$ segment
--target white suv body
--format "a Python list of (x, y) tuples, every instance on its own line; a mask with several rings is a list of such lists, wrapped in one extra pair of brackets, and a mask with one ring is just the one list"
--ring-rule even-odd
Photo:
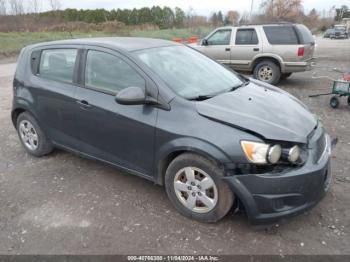
[(192, 47), (222, 63), (231, 66), (234, 70), (248, 71), (253, 72), (255, 77), (260, 80), (273, 84), (275, 84), (282, 78), (289, 77), (291, 73), (311, 70), (311, 66), (313, 58), (315, 43), (314, 39), (311, 33), (304, 25), (298, 24), (268, 24), (264, 25), (250, 25), (235, 27), (221, 27), (214, 30), (197, 45), (191, 45)]

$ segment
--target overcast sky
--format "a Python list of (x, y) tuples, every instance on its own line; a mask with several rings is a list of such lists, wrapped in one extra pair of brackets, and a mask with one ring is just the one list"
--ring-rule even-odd
[[(178, 6), (187, 12), (191, 6), (198, 15), (208, 15), (212, 12), (221, 10), (224, 12), (228, 10), (236, 10), (240, 12), (249, 11), (250, 9), (251, 0), (82, 0), (61, 0), (62, 8), (77, 8), (90, 9), (103, 8), (107, 9), (128, 8), (130, 9), (144, 7), (146, 6), (150, 7), (154, 5), (174, 7)], [(305, 11), (307, 12), (313, 8), (315, 8), (320, 11), (324, 10), (328, 10), (334, 5), (338, 7), (344, 4), (350, 5), (350, 0), (304, 0), (303, 2)], [(260, 4), (263, 0), (254, 0), (254, 12), (258, 12)]]

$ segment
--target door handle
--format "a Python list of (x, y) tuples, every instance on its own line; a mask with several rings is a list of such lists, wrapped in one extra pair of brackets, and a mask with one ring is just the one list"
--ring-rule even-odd
[(84, 109), (89, 109), (93, 107), (85, 100), (81, 100), (79, 101), (80, 100), (76, 101), (76, 102), (80, 107)]
[(259, 48), (253, 48), (253, 51), (259, 51)]
[(230, 51), (230, 48), (225, 48), (225, 51)]

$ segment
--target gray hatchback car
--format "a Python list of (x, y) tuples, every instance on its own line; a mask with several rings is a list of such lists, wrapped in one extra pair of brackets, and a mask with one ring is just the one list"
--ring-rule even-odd
[(21, 142), (28, 153), (38, 157), (48, 154), (55, 148), (61, 148), (105, 163), (165, 186), (169, 199), (178, 211), (185, 216), (205, 222), (215, 222), (224, 217), (235, 204), (245, 209), (251, 223), (268, 222), (299, 213), (315, 205), (325, 194), (329, 187), (331, 175), (330, 170), (331, 142), (320, 121), (296, 98), (276, 87), (253, 79), (247, 79), (187, 46), (163, 40), (135, 38), (101, 38), (97, 39), (78, 39), (38, 44), (24, 48), (20, 55), (13, 85), (14, 90), (12, 118)]

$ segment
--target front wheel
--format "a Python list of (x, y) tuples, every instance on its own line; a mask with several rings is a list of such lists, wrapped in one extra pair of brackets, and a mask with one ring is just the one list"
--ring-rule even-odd
[(261, 81), (266, 82), (270, 84), (277, 84), (279, 81), (281, 76), (281, 72), (279, 66), (274, 63), (273, 61), (269, 60), (263, 60), (258, 63), (254, 68), (254, 72), (253, 73), (255, 78)]
[(186, 153), (179, 156), (173, 160), (166, 171), (165, 182), (166, 191), (170, 200), (176, 209), (184, 216), (203, 222), (216, 222), (225, 216), (232, 207), (234, 199), (234, 195), (227, 184), (222, 179), (224, 174), (222, 169), (219, 168), (215, 162), (198, 155), (190, 153)]

